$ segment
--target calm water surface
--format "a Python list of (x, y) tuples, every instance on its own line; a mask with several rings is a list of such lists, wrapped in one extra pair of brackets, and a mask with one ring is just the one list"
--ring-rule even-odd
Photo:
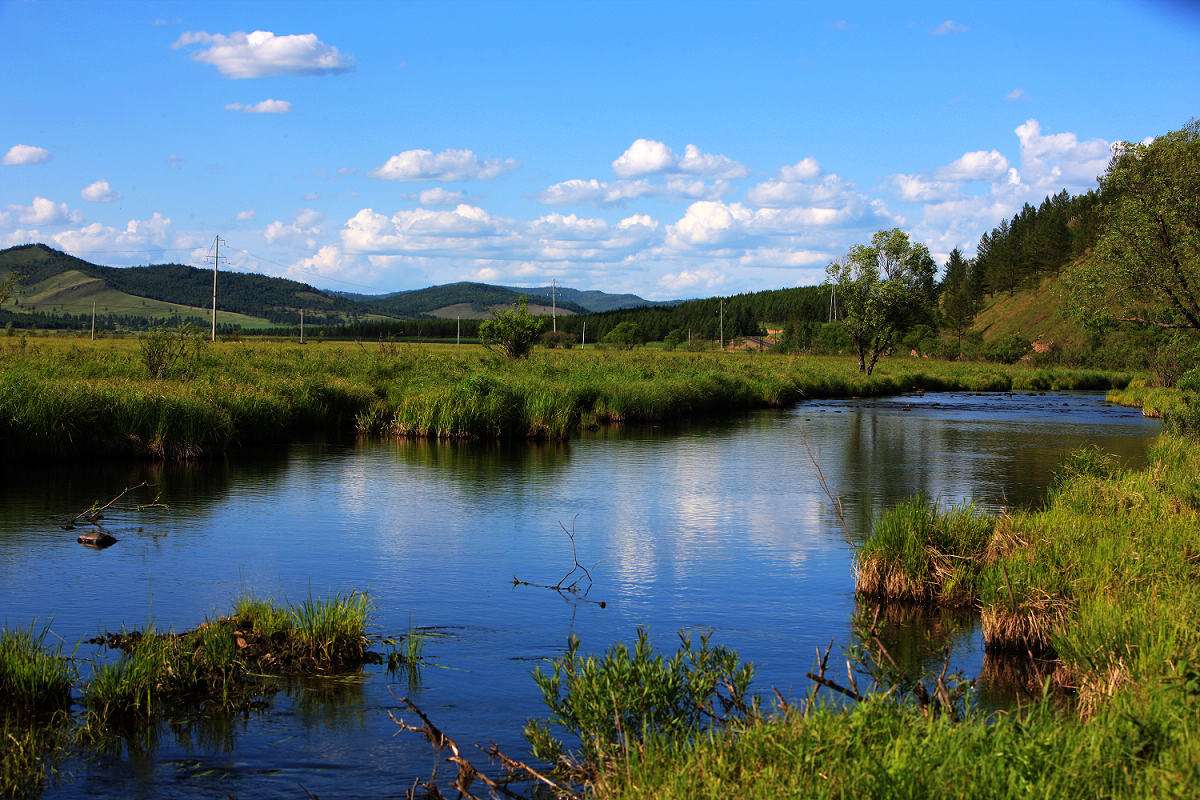
[[(286, 600), (358, 589), (372, 594), (378, 633), (401, 634), (411, 625), (440, 627), (447, 636), (429, 641), (419, 687), (371, 667), (363, 680), (289, 686), (263, 714), (161, 730), (156, 740), (126, 752), (73, 763), (49, 797), (297, 797), (309, 791), (323, 798), (398, 795), (433, 764), (428, 745), (409, 734), (396, 738), (386, 712), (408, 693), (460, 744), (497, 742), (521, 754), (520, 728), (541, 706), (529, 674), (535, 663), (560, 653), (570, 632), (581, 636), (585, 650), (599, 650), (647, 625), (658, 645), (673, 648), (677, 629), (707, 630), (757, 664), (759, 689), (800, 695), (816, 647), (850, 642), (853, 544), (836, 524), (803, 444), (808, 438), (856, 531), (880, 508), (920, 490), (951, 503), (970, 498), (988, 508), (1036, 505), (1066, 452), (1092, 442), (1138, 465), (1158, 427), (1132, 410), (1108, 406), (1095, 394), (1000, 395), (932, 394), (879, 400), (812, 403), (711, 424), (598, 433), (564, 444), (498, 446), (386, 441), (299, 444), (271, 455), (180, 468), (102, 464), (13, 469), (0, 480), (0, 623), (20, 625), (46, 619), (69, 645), (103, 631), (146, 625), (187, 629), (246, 591)], [(52, 519), (144, 479), (157, 483), (170, 512), (117, 514), (108, 520), (120, 543), (99, 553), (79, 546)], [(544, 589), (512, 588), (513, 577), (554, 583), (572, 563), (560, 524), (575, 521), (580, 557), (596, 578), (592, 596), (608, 606), (572, 605)], [(983, 658), (975, 624), (939, 625), (959, 667), (976, 674)]]

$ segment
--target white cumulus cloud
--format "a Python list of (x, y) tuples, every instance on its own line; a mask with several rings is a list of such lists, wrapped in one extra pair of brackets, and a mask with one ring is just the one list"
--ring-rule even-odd
[(278, 220), (273, 221), (267, 225), (263, 232), (264, 239), (269, 243), (280, 243), (303, 242), (309, 247), (315, 246), (315, 237), (322, 233), (319, 224), (323, 216), (315, 210), (306, 208), (297, 213), (292, 222), (285, 222)]
[(617, 177), (630, 178), (663, 173), (683, 173), (727, 180), (746, 176), (747, 171), (744, 165), (724, 155), (703, 153), (695, 144), (686, 144), (683, 157), (677, 157), (670, 147), (661, 141), (639, 138), (634, 141), (625, 151), (612, 162), (612, 168)]
[(66, 203), (57, 203), (47, 198), (36, 195), (28, 206), (16, 205), (9, 205), (9, 212), (20, 224), (42, 226), (69, 223), (78, 223), (81, 219), (80, 215), (70, 209)]
[(1008, 160), (996, 149), (972, 151), (965, 153), (953, 162), (939, 169), (937, 175), (944, 180), (959, 181), (994, 180), (1005, 174), (1009, 168)]
[(464, 198), (464, 193), (459, 191), (452, 191), (439, 187), (435, 187), (420, 192), (416, 197), (422, 206), (437, 206), (458, 205)]
[(513, 159), (480, 159), (471, 149), (447, 149), (436, 153), (426, 149), (412, 149), (392, 156), (372, 173), (377, 178), (400, 181), (420, 181), (433, 180), (440, 181), (489, 180), (515, 168), (518, 163)]
[(3, 164), (11, 166), (30, 165), (43, 163), (50, 159), (50, 152), (46, 149), (41, 147), (23, 144), (16, 144), (9, 148), (3, 158)]
[(245, 221), (253, 219), (256, 215), (256, 211), (252, 209), (248, 209), (237, 212), (236, 219), (240, 221)]
[(258, 114), (286, 114), (292, 110), (292, 104), (288, 101), (269, 98), (252, 104), (245, 104), (236, 102), (225, 105), (225, 110), (238, 112)]
[(215, 66), (222, 75), (236, 79), (243, 79), (277, 75), (319, 75), (344, 72), (352, 68), (352, 60), (340, 52), (337, 48), (320, 41), (316, 34), (277, 35), (270, 31), (257, 30), (250, 33), (215, 34), (206, 32), (185, 32), (174, 44), (174, 48), (201, 47), (192, 54), (195, 60)]
[(81, 196), (86, 200), (91, 202), (106, 203), (115, 201), (120, 199), (120, 194), (112, 189), (108, 181), (104, 180), (98, 180), (86, 186), (81, 191)]

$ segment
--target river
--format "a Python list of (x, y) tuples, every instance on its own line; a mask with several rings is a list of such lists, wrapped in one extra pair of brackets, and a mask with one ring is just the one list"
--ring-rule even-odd
[[(427, 743), (407, 733), (397, 737), (386, 712), (408, 693), (462, 744), (497, 742), (519, 755), (523, 721), (542, 710), (530, 669), (562, 651), (569, 633), (577, 633), (588, 651), (601, 650), (647, 625), (656, 644), (673, 649), (677, 630), (708, 631), (758, 666), (756, 688), (795, 697), (806, 691), (815, 647), (847, 645), (854, 606), (852, 564), (855, 538), (879, 509), (920, 490), (947, 503), (972, 499), (988, 509), (1036, 505), (1068, 451), (1094, 442), (1132, 466), (1141, 464), (1158, 425), (1091, 393), (991, 395), (961, 393), (813, 403), (716, 422), (595, 432), (566, 443), (475, 444), (402, 441), (304, 442), (270, 453), (238, 454), (218, 463), (164, 466), (105, 463), (9, 468), (0, 485), (0, 621), (11, 626), (46, 620), (71, 649), (80, 639), (125, 627), (189, 628), (247, 592), (286, 600), (358, 590), (371, 593), (376, 632), (397, 635), (412, 626), (432, 626), (440, 635), (427, 641), (419, 686), (372, 666), (361, 680), (309, 682), (288, 687), (262, 714), (162, 728), (153, 742), (70, 763), (46, 797), (297, 797), (308, 791), (323, 798), (398, 795), (434, 763)], [(105, 523), (121, 541), (102, 552), (80, 546), (54, 521), (143, 480), (153, 481), (167, 510), (121, 511)], [(606, 604), (572, 603), (546, 589), (513, 586), (513, 578), (553, 584), (572, 564), (570, 544), (559, 523), (575, 531), (579, 558), (595, 578), (590, 597)], [(977, 625), (949, 625), (953, 666), (974, 675), (983, 661)], [(847, 510), (851, 533), (842, 531), (814, 472), (810, 448)], [(97, 648), (82, 644), (77, 655), (91, 659)]]

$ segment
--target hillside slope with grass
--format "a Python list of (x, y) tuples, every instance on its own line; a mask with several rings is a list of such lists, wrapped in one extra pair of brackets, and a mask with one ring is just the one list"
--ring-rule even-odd
[[(477, 318), (488, 318), (497, 309), (512, 305), (523, 297), (527, 299), (531, 313), (550, 314), (552, 302), (549, 292), (542, 293), (535, 289), (515, 289), (474, 282), (459, 282), (379, 295), (345, 293), (341, 296), (383, 314), (406, 318), (422, 316)], [(560, 297), (556, 303), (560, 314), (575, 314), (588, 313), (586, 308)]]
[[(66, 270), (35, 283), (22, 285), (17, 306), (8, 309), (20, 313), (40, 313), (58, 315), (89, 315), (94, 302), (97, 315), (141, 317), (154, 321), (185, 319), (205, 320), (210, 318), (210, 309), (141, 297), (111, 288), (104, 280), (76, 270)], [(264, 318), (220, 310), (218, 317), (219, 323), (251, 328), (270, 326), (271, 322)]]
[[(22, 277), (18, 294), (19, 310), (61, 314), (90, 313), (93, 298), (99, 314), (129, 315), (157, 319), (175, 315), (207, 317), (212, 293), (212, 271), (178, 264), (118, 268), (95, 264), (38, 243), (0, 250), (0, 276), (16, 270)], [(338, 321), (365, 313), (366, 309), (356, 303), (295, 281), (251, 273), (221, 272), (219, 322), (252, 327), (294, 321), (300, 309), (310, 313), (310, 322), (325, 316)]]
[(981, 333), (985, 341), (992, 341), (1015, 335), (1031, 340), (1036, 339), (1049, 340), (1061, 346), (1083, 344), (1086, 338), (1083, 328), (1070, 317), (1060, 278), (1051, 275), (1038, 284), (1012, 293), (998, 292), (984, 298), (983, 306), (971, 326), (971, 330)]

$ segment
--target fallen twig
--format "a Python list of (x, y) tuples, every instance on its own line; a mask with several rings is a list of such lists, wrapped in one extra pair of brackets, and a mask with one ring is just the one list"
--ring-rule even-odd
[(559, 526), (567, 537), (571, 547), (573, 565), (556, 584), (545, 584), (523, 580), (514, 576), (513, 587), (528, 586), (548, 589), (556, 592), (565, 599), (589, 602), (605, 608), (607, 604), (602, 600), (592, 600), (588, 596), (593, 585), (593, 581), (590, 571), (578, 560), (575, 525), (578, 515), (576, 515), (569, 530), (560, 520)]

